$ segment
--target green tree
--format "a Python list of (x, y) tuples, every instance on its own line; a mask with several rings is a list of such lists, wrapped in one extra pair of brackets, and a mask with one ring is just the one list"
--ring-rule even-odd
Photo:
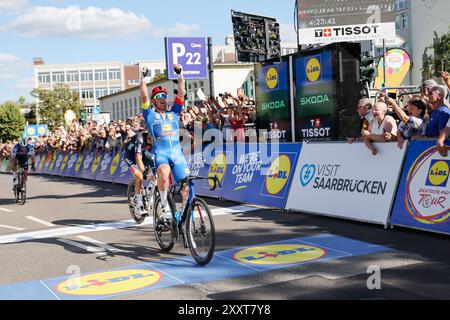
[(79, 119), (83, 107), (79, 99), (78, 94), (74, 94), (67, 85), (61, 84), (57, 84), (53, 91), (45, 90), (47, 89), (37, 88), (32, 91), (31, 95), (39, 100), (38, 104), (37, 113), (39, 118), (39, 122), (42, 123), (47, 124), (50, 130), (53, 130), (54, 128), (64, 124), (64, 113), (68, 110), (73, 110)]
[[(423, 80), (429, 79), (433, 76), (440, 77), (442, 71), (450, 71), (450, 30), (448, 33), (443, 35), (440, 38), (435, 31), (434, 34), (433, 44), (425, 49), (422, 59), (423, 63), (422, 74)], [(430, 54), (427, 53), (428, 49), (433, 49), (434, 53)]]
[(1, 105), (0, 106), (0, 137), (3, 141), (7, 141), (15, 139), (20, 138), (24, 130), (25, 123), (25, 119), (20, 110), (19, 106), (14, 102), (8, 101)]

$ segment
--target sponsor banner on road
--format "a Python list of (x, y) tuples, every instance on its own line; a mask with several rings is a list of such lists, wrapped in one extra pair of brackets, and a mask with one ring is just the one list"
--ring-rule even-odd
[(214, 184), (209, 181), (200, 181), (196, 183), (196, 192), (201, 195), (215, 196), (230, 200), (263, 205), (273, 207), (284, 208), (298, 157), (301, 148), (301, 144), (237, 144), (228, 146), (232, 150), (217, 150), (212, 154), (211, 161), (204, 160), (204, 156), (209, 154), (206, 148), (203, 154), (196, 154), (191, 162), (191, 174), (210, 177), (217, 176), (222, 186), (213, 191), (209, 190)]
[(409, 146), (391, 218), (390, 224), (404, 226), (436, 232), (450, 234), (450, 183), (449, 179), (450, 171), (450, 157), (441, 157), (437, 151), (435, 141), (413, 141)]
[(110, 175), (112, 170), (115, 170), (114, 180), (113, 181), (114, 183), (123, 184), (128, 184), (133, 178), (130, 171), (129, 167), (125, 161), (125, 153), (123, 150), (120, 154), (120, 159), (119, 163), (117, 167), (113, 166), (111, 166), (110, 171)]
[(331, 144), (303, 144), (290, 191), (286, 208), (301, 211), (382, 224), (386, 224), (394, 197), (404, 155), (405, 149), (399, 150), (396, 143), (375, 143), (378, 153), (375, 157), (363, 144), (329, 143)]

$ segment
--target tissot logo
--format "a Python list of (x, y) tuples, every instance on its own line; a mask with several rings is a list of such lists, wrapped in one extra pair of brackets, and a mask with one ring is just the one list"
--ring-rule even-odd
[(319, 29), (315, 29), (315, 38), (330, 37), (338, 37), (354, 35), (378, 34), (380, 26), (378, 25), (366, 25), (364, 26), (359, 26), (339, 27)]

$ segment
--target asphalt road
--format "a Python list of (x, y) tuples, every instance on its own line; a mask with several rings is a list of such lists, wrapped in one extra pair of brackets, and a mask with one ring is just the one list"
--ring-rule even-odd
[[(11, 175), (0, 174), (0, 299), (61, 299), (192, 300), (241, 300), (348, 299), (450, 299), (450, 237), (400, 228), (386, 230), (381, 226), (298, 213), (291, 213), (212, 199), (206, 199), (213, 209), (216, 228), (216, 254), (209, 266), (200, 267), (193, 263), (188, 250), (179, 242), (169, 254), (161, 252), (155, 240), (150, 218), (142, 226), (131, 222), (125, 198), (126, 187), (113, 184), (47, 176), (33, 176), (29, 178), (27, 203), (22, 206), (12, 200)], [(74, 274), (75, 269), (83, 276), (91, 275), (89, 282), (94, 291), (87, 295), (76, 294), (67, 288), (60, 293), (57, 286)], [(129, 275), (117, 274), (107, 277), (104, 272), (133, 269), (135, 278), (144, 277), (152, 282), (128, 288), (132, 284)], [(276, 256), (291, 256), (283, 263), (264, 263), (274, 247), (260, 246), (269, 243), (281, 246)], [(248, 252), (243, 250), (257, 246), (260, 261), (242, 262)], [(97, 291), (95, 280), (100, 290), (121, 281), (121, 286), (114, 295), (107, 291)], [(294, 246), (301, 243), (301, 250)]]

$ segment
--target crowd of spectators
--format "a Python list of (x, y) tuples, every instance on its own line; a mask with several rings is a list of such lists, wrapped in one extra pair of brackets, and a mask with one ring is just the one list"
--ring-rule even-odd
[[(197, 101), (192, 105), (187, 107), (180, 116), (180, 121), (185, 130), (193, 139), (195, 128), (201, 128), (203, 134), (208, 128), (222, 131), (225, 142), (243, 142), (248, 141), (248, 136), (252, 134), (250, 127), (256, 119), (256, 108), (254, 100), (247, 98), (243, 90), (239, 88), (236, 95), (227, 92), (215, 97), (207, 97), (203, 100)], [(112, 150), (114, 148), (123, 148), (134, 134), (141, 130), (145, 130), (146, 125), (142, 114), (123, 120), (111, 121), (107, 123), (100, 123), (96, 121), (89, 121), (83, 125), (75, 120), (69, 125), (57, 127), (50, 135), (33, 138), (36, 152), (59, 150), (65, 152), (74, 151), (95, 150), (99, 153)], [(0, 144), (0, 159), (8, 158), (13, 147), (18, 141), (16, 140)], [(256, 130), (253, 134), (256, 138)]]
[(358, 104), (357, 111), (361, 119), (360, 128), (361, 136), (356, 138), (349, 138), (349, 144), (358, 139), (362, 141), (375, 156), (377, 153), (377, 148), (371, 142), (382, 142), (397, 141), (399, 149), (402, 149), (405, 141), (426, 138), (436, 138), (438, 150), (441, 155), (446, 156), (448, 153), (444, 143), (450, 132), (448, 128), (450, 119), (450, 104), (448, 100), (450, 89), (450, 74), (447, 72), (442, 72), (442, 79), (446, 86), (440, 85), (434, 80), (430, 79), (423, 82), (421, 89), (420, 95), (405, 95), (408, 99), (405, 106), (402, 106), (402, 99), (395, 100), (387, 94), (383, 93), (378, 97), (378, 101), (373, 101), (367, 98), (361, 99)]

